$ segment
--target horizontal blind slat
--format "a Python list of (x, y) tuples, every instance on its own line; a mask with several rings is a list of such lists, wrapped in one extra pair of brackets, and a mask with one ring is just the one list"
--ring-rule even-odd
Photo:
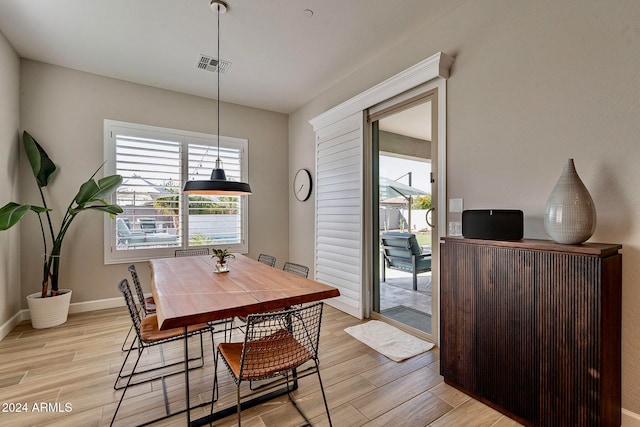
[(337, 287), (342, 292), (338, 300), (354, 310), (349, 313), (362, 318), (361, 287), (362, 193), (362, 114), (359, 113), (317, 131), (316, 162), (315, 264), (316, 279)]
[(131, 123), (130, 127), (112, 127), (115, 157), (115, 172), (123, 176), (123, 183), (116, 193), (116, 201), (126, 211), (117, 218), (127, 224), (119, 226), (116, 250), (137, 250), (151, 247), (184, 246), (187, 238), (189, 245), (235, 244), (242, 242), (244, 205), (238, 197), (189, 196), (188, 213), (189, 236), (183, 236), (186, 217), (181, 218), (181, 201), (185, 196), (181, 190), (185, 179), (182, 164), (186, 161), (189, 179), (208, 179), (219, 157), (229, 180), (241, 180), (245, 142), (240, 140), (230, 141), (221, 138), (221, 145), (206, 137), (198, 138), (181, 134), (179, 130), (172, 133), (156, 132)]

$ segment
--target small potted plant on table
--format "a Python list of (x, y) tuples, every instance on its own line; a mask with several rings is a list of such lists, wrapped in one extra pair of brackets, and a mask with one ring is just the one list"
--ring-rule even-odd
[(212, 258), (217, 258), (218, 260), (215, 266), (215, 272), (218, 273), (229, 272), (228, 268), (227, 259), (234, 259), (236, 256), (227, 249), (217, 249), (213, 248), (211, 253), (213, 253)]
[[(42, 206), (38, 206), (11, 202), (0, 208), (0, 230), (6, 230), (17, 224), (27, 212), (32, 211), (38, 215), (44, 248), (43, 277), (40, 292), (26, 296), (33, 327), (37, 329), (56, 326), (66, 322), (71, 296), (71, 289), (59, 289), (59, 274), (60, 258), (63, 240), (72, 222), (81, 211), (97, 211), (107, 213), (113, 216), (123, 212), (121, 206), (109, 204), (107, 200), (123, 181), (121, 175), (111, 175), (95, 181), (94, 178), (102, 166), (85, 182), (81, 185), (79, 191), (69, 205), (56, 232), (52, 220), (43, 191), (56, 169), (55, 165), (44, 150), (26, 130), (23, 134), (23, 144), (41, 196)], [(46, 223), (42, 220), (45, 215)]]

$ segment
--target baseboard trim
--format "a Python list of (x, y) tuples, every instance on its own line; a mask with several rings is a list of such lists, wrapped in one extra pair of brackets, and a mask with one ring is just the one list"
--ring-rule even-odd
[(89, 301), (76, 303), (72, 303), (69, 309), (69, 313), (78, 313), (90, 311), (120, 307), (125, 306), (125, 300), (121, 297), (114, 298), (110, 298), (106, 299)]
[(0, 326), (0, 340), (4, 339), (11, 331), (14, 327), (18, 325), (24, 318), (24, 312), (29, 310), (20, 310), (13, 316), (5, 322)]
[(624, 427), (640, 427), (640, 415), (630, 411), (623, 408), (622, 409), (622, 422), (621, 426)]
[[(69, 309), (69, 314), (121, 307), (125, 307), (125, 300), (121, 297), (117, 297), (113, 298), (74, 303), (71, 303)], [(0, 340), (4, 339), (11, 331), (16, 326), (22, 321), (31, 319), (30, 314), (28, 309), (22, 309), (0, 326)]]

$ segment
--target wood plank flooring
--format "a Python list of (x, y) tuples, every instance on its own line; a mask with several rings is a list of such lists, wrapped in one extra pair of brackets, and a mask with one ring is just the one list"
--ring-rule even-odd
[[(0, 344), (0, 426), (108, 426), (122, 391), (113, 391), (113, 384), (124, 358), (121, 346), (131, 322), (125, 307), (70, 315), (66, 324), (48, 330), (33, 330), (28, 321), (20, 323)], [(357, 319), (325, 305), (320, 350), (321, 372), (334, 427), (410, 426), (461, 427), (485, 426), (506, 427), (520, 425), (496, 411), (445, 384), (439, 374), (439, 354), (437, 349), (397, 364), (344, 333), (343, 328), (360, 323)], [(165, 397), (171, 412), (184, 409), (184, 376), (180, 374), (130, 388), (119, 411), (114, 426), (129, 426), (141, 424), (165, 414)], [(303, 425), (303, 420), (285, 396), (243, 412), (243, 427), (273, 426), (282, 427)], [(311, 419), (314, 426), (328, 426), (316, 375), (300, 379), (300, 387), (294, 394), (300, 406)], [(204, 336), (205, 366), (190, 372), (191, 406), (210, 400), (213, 377), (213, 356), (210, 336)], [(142, 363), (149, 366), (180, 359), (183, 353), (182, 343), (153, 349), (143, 355)], [(235, 385), (226, 374), (224, 367), (219, 366), (221, 399), (215, 405), (226, 405), (235, 402)], [(158, 426), (184, 426), (187, 418), (182, 414), (151, 425)], [(237, 423), (235, 415), (216, 422), (215, 426), (232, 426)], [(192, 419), (202, 416), (210, 410), (206, 407), (191, 410)], [(199, 348), (199, 341), (191, 339), (189, 355), (194, 355)]]

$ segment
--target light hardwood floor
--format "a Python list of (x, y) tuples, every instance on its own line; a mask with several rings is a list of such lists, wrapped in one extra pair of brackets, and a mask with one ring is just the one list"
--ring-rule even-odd
[[(28, 321), (20, 323), (0, 344), (0, 426), (108, 426), (122, 391), (114, 391), (112, 386), (124, 357), (120, 347), (130, 325), (130, 318), (125, 308), (119, 308), (71, 315), (67, 323), (59, 327), (45, 330), (33, 330)], [(325, 305), (320, 350), (321, 372), (334, 427), (375, 426), (490, 426), (503, 427), (520, 425), (492, 409), (445, 384), (439, 373), (439, 354), (437, 348), (401, 363), (395, 363), (346, 334), (343, 329), (361, 321)], [(178, 375), (130, 388), (117, 417), (115, 426), (132, 426), (165, 415), (165, 393), (169, 408), (173, 412), (184, 408), (184, 375)], [(300, 425), (304, 422), (285, 396), (243, 412), (243, 427), (272, 426), (284, 427)], [(299, 404), (317, 426), (326, 426), (327, 422), (316, 376), (301, 379), (299, 391), (294, 392)], [(213, 355), (209, 335), (205, 337), (205, 367), (191, 372), (190, 381), (192, 406), (210, 400), (213, 375)], [(179, 345), (164, 345), (162, 353), (155, 349), (143, 355), (146, 364), (160, 363), (162, 356), (165, 360), (180, 359), (183, 348)], [(217, 404), (224, 405), (235, 402), (235, 386), (226, 375), (223, 367), (219, 365), (221, 398)], [(187, 417), (183, 414), (152, 424), (158, 426), (183, 426)], [(217, 422), (215, 426), (231, 426), (237, 423), (233, 416)], [(192, 410), (192, 419), (209, 412), (209, 407)], [(190, 343), (190, 354), (195, 354), (198, 344), (197, 339)]]

